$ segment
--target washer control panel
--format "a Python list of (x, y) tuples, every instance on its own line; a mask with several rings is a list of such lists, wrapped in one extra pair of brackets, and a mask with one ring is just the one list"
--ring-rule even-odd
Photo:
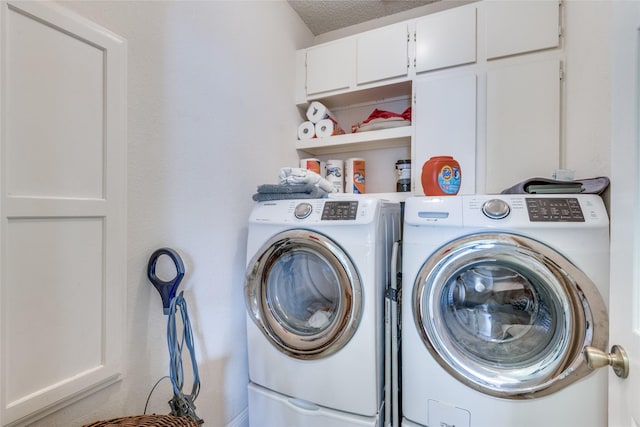
[(569, 195), (551, 194), (547, 195), (501, 194), (484, 195), (483, 194), (445, 197), (407, 197), (405, 208), (405, 224), (414, 225), (427, 225), (431, 227), (475, 227), (528, 228), (551, 228), (555, 229), (585, 227), (608, 227), (609, 220), (606, 208), (601, 197), (594, 194), (573, 194)]
[(538, 197), (536, 198), (526, 198), (526, 206), (530, 221), (535, 222), (586, 222), (579, 202), (577, 198), (544, 198)]
[(358, 201), (326, 201), (322, 213), (321, 220), (355, 220), (356, 218), (358, 207)]

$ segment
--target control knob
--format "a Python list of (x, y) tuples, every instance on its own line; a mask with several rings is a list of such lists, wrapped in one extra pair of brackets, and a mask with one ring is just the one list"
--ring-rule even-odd
[(303, 202), (305, 203), (301, 203), (296, 206), (294, 212), (294, 216), (298, 219), (302, 219), (306, 218), (312, 213), (313, 209), (312, 205), (309, 203)]
[(510, 211), (510, 207), (506, 201), (499, 199), (490, 199), (485, 202), (482, 206), (482, 211), (488, 218), (495, 219), (500, 219), (504, 218), (509, 215)]

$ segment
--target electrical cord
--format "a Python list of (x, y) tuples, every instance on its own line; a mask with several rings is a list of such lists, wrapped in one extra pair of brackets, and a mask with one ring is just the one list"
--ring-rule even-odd
[[(170, 361), (170, 378), (173, 386), (174, 396), (169, 402), (171, 409), (171, 415), (178, 416), (190, 416), (197, 421), (201, 421), (195, 412), (195, 402), (200, 390), (200, 381), (196, 358), (192, 331), (186, 303), (181, 291), (178, 296), (172, 299), (170, 305), (167, 324), (167, 338)], [(191, 393), (186, 395), (182, 392), (184, 381), (184, 373), (182, 361), (182, 351), (185, 345), (190, 354), (190, 359), (193, 371), (193, 381)], [(183, 327), (182, 337), (179, 341), (178, 337), (176, 322), (176, 313), (179, 309)]]
[(170, 379), (170, 377), (168, 376), (163, 376), (156, 382), (150, 391), (147, 398), (144, 408), (143, 414), (146, 414), (149, 402), (152, 395), (155, 390), (162, 380), (166, 379)]

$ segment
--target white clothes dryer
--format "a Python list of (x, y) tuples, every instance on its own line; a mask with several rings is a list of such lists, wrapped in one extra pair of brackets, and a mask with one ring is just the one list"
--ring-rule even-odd
[(594, 347), (606, 352), (608, 343), (609, 239), (608, 217), (601, 197), (594, 195), (486, 195), (409, 198), (406, 203), (403, 242), (402, 377), (403, 427), (413, 426), (500, 427), (604, 426), (607, 422), (607, 371), (594, 371), (586, 361), (585, 348)]
[(249, 416), (251, 425), (260, 427), (313, 426), (383, 426), (385, 291), (389, 282), (389, 262), (393, 242), (398, 238), (400, 226), (400, 205), (364, 196), (355, 196), (348, 198), (268, 201), (255, 204), (249, 220), (245, 292), (250, 383), (249, 388)]

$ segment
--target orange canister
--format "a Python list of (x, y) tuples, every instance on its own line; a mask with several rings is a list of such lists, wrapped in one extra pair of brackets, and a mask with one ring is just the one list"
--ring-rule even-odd
[(424, 193), (428, 196), (456, 195), (460, 189), (461, 183), (461, 171), (459, 163), (451, 156), (436, 156), (429, 159), (422, 167), (421, 181)]
[(306, 159), (301, 159), (300, 164), (300, 168), (310, 170), (320, 175), (321, 173), (321, 162), (319, 159), (315, 158), (304, 158)]
[(346, 178), (345, 179), (345, 193), (361, 194), (365, 194), (365, 160), (361, 158), (350, 158), (345, 161)]

